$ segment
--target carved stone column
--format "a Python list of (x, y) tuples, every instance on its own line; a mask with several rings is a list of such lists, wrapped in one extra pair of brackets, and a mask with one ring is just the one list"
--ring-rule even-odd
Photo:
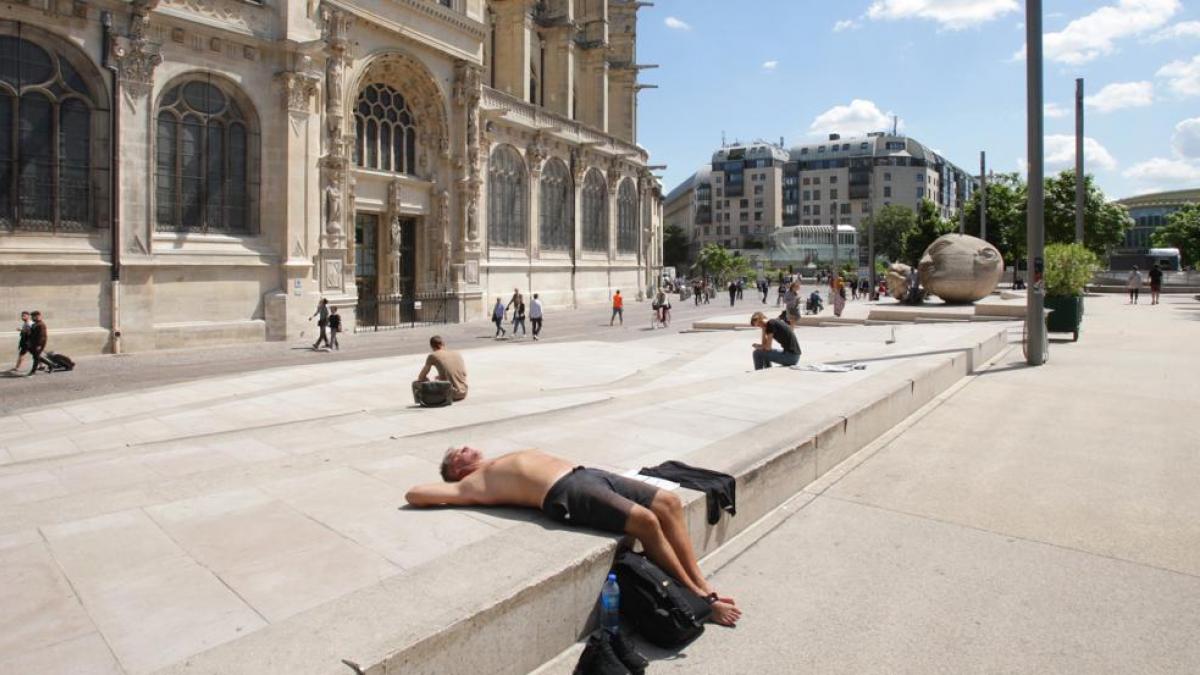
[(608, 203), (608, 259), (611, 265), (617, 258), (617, 235), (619, 216), (618, 190), (622, 176), (617, 172), (615, 168), (610, 166), (607, 177)]
[(526, 150), (526, 161), (528, 168), (529, 190), (529, 205), (528, 242), (527, 251), (531, 260), (540, 256), (540, 180), (547, 152), (542, 132), (536, 132)]
[(324, 76), (326, 129), (325, 152), (318, 163), (322, 173), (321, 189), (324, 218), (324, 232), (319, 265), (322, 293), (344, 294), (349, 293), (345, 271), (354, 263), (348, 251), (346, 232), (351, 230), (354, 206), (351, 155), (354, 139), (345, 127), (344, 114), (345, 87), (344, 83), (349, 44), (348, 31), (354, 19), (351, 15), (329, 7), (323, 7), (320, 13), (323, 25), (323, 38), (326, 44), (327, 57)]

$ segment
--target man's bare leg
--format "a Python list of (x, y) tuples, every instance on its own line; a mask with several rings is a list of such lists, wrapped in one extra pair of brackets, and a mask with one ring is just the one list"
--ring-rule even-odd
[[(693, 583), (704, 591), (702, 596), (715, 592), (711, 585), (706, 581), (700, 568), (683, 517), (683, 506), (678, 496), (671, 492), (661, 490), (656, 494), (651, 506), (651, 511), (658, 517), (661, 528), (666, 539)], [(722, 596), (721, 600), (730, 604), (735, 604), (731, 598)]]
[[(658, 518), (654, 512), (636, 504), (631, 511), (626, 524), (626, 532), (639, 540), (642, 544), (648, 557), (697, 595), (704, 597), (708, 592), (694, 581), (682, 564), (674, 549), (668, 541)], [(734, 625), (741, 615), (741, 611), (734, 605), (723, 600), (718, 600), (711, 605), (713, 611), (712, 620), (716, 623), (728, 626)]]

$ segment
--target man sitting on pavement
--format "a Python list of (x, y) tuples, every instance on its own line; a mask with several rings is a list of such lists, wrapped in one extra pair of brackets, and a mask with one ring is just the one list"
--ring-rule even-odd
[(468, 389), (467, 382), (467, 374), (463, 358), (459, 353), (445, 348), (443, 339), (436, 334), (430, 338), (430, 346), (432, 351), (428, 356), (423, 368), (417, 378), (416, 382), (428, 382), (431, 369), (437, 369), (437, 381), (449, 382), (451, 396), (454, 401), (460, 401), (466, 398)]
[(479, 449), (464, 446), (447, 450), (441, 465), (442, 482), (415, 486), (406, 493), (406, 502), (415, 507), (450, 505), (496, 505), (521, 506), (539, 509), (554, 520), (567, 524), (627, 534), (639, 540), (649, 558), (693, 592), (709, 601), (713, 610), (711, 621), (732, 627), (742, 615), (733, 600), (717, 594), (701, 574), (683, 517), (682, 501), (676, 495), (636, 480), (596, 469), (574, 466), (567, 460), (535, 450), (521, 450), (487, 460)]
[[(755, 312), (752, 316), (750, 322), (752, 326), (762, 328), (761, 342), (754, 344), (753, 359), (755, 370), (759, 370), (771, 367), (774, 362), (788, 367), (794, 365), (800, 360), (801, 350), (794, 332), (787, 322), (777, 319), (768, 320), (763, 312)], [(778, 342), (782, 350), (776, 350), (772, 348), (773, 342)]]

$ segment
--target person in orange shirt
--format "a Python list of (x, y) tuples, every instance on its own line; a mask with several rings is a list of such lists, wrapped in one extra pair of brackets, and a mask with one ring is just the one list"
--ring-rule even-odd
[(610, 327), (619, 318), (620, 323), (623, 327), (623, 298), (621, 295), (619, 290), (616, 290), (612, 299), (612, 315), (610, 319)]

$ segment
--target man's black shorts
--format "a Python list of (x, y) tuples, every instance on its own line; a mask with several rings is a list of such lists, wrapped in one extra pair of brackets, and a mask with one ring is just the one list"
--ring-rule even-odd
[(574, 526), (591, 527), (616, 533), (624, 533), (627, 520), (634, 503), (649, 508), (658, 489), (644, 482), (617, 475), (609, 472), (580, 466), (556, 481), (545, 497), (542, 509), (548, 516), (560, 522)]

